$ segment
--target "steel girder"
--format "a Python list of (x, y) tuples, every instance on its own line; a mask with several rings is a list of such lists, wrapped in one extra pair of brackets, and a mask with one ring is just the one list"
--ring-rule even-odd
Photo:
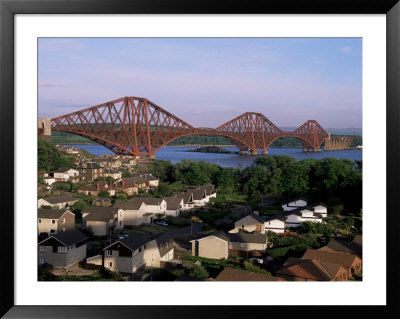
[(51, 119), (51, 130), (66, 132), (83, 136), (103, 145), (115, 153), (138, 156), (152, 156), (161, 148), (177, 138), (187, 135), (216, 135), (223, 136), (231, 140), (241, 151), (250, 150), (254, 152), (261, 150), (266, 151), (273, 141), (280, 137), (288, 136), (300, 139), (308, 147), (318, 151), (321, 144), (328, 135), (322, 127), (315, 121), (308, 121), (293, 132), (283, 132), (262, 114), (258, 113), (247, 112), (220, 126), (215, 129), (209, 128), (195, 128), (147, 99), (136, 97), (125, 97)]

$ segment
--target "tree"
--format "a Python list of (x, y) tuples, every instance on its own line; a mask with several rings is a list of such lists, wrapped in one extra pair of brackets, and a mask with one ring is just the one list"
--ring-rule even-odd
[(109, 184), (113, 183), (115, 180), (113, 177), (109, 176), (108, 175), (105, 179), (105, 181)]
[(161, 182), (155, 191), (154, 195), (157, 197), (166, 197), (172, 194), (167, 184)]
[(109, 196), (109, 192), (107, 191), (101, 191), (98, 195), (98, 197), (103, 198), (108, 198)]
[(209, 277), (209, 273), (207, 271), (203, 266), (193, 265), (193, 267), (190, 272), (190, 275), (201, 279), (207, 279)]
[(124, 178), (129, 177), (131, 177), (131, 175), (129, 171), (124, 171), (122, 174), (123, 179)]

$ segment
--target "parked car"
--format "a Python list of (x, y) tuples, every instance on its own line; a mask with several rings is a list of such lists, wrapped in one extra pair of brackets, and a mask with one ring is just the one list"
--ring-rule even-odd
[(167, 222), (160, 220), (162, 221), (155, 221), (155, 224), (162, 225), (160, 226), (168, 227), (168, 223), (165, 223)]

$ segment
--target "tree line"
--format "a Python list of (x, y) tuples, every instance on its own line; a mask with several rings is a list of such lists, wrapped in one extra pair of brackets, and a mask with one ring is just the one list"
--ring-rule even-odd
[(250, 200), (257, 200), (266, 195), (271, 195), (288, 199), (295, 196), (303, 196), (312, 202), (325, 202), (331, 209), (335, 209), (339, 212), (344, 209), (359, 215), (362, 205), (362, 161), (351, 161), (346, 159), (326, 158), (320, 160), (312, 159), (306, 159), (299, 161), (289, 156), (277, 156), (258, 157), (251, 166), (245, 168), (239, 164), (237, 168), (224, 168), (217, 165), (205, 162), (199, 162), (186, 160), (173, 164), (169, 161), (157, 160), (150, 165), (149, 170), (154, 176), (158, 176), (162, 182), (167, 183), (179, 182), (191, 185), (200, 185), (211, 183), (215, 185), (220, 193), (242, 193), (247, 195)]

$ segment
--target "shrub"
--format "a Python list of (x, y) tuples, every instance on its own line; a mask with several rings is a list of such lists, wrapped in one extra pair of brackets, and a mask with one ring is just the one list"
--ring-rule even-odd
[(206, 269), (202, 266), (194, 265), (189, 274), (192, 276), (202, 279), (207, 279), (209, 276), (209, 274)]
[(250, 262), (246, 261), (244, 261), (244, 268), (245, 270), (253, 272), (267, 275), (271, 276), (271, 273), (263, 269), (262, 269), (256, 265)]

